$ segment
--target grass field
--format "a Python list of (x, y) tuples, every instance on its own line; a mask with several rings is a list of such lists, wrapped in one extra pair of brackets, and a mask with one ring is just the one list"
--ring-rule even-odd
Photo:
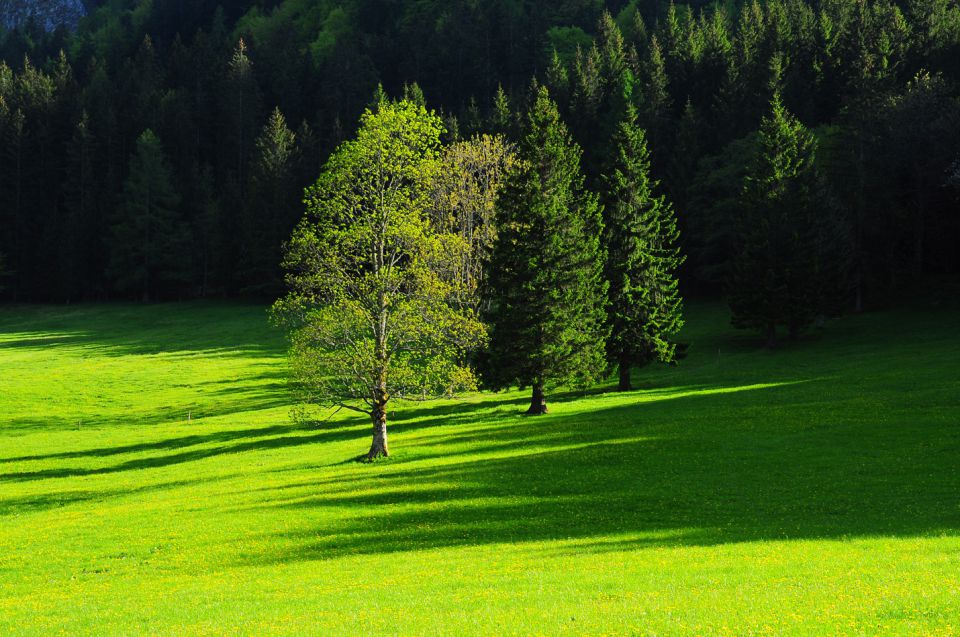
[(960, 312), (941, 310), (867, 314), (830, 323), (824, 332), (770, 354), (730, 329), (722, 306), (693, 305), (685, 338), (693, 343), (690, 358), (677, 368), (654, 368), (637, 373), (638, 391), (556, 397), (550, 416), (525, 418), (526, 394), (483, 395), (406, 408), (391, 413), (392, 459), (369, 466), (350, 461), (369, 446), (367, 422), (348, 414), (311, 428), (290, 423), (282, 339), (267, 324), (263, 307), (182, 303), (178, 305), (0, 309), (0, 635), (24, 634), (595, 635), (956, 635), (960, 626)]

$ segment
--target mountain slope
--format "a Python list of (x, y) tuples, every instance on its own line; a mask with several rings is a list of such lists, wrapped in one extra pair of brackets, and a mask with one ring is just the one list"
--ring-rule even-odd
[(0, 0), (0, 26), (7, 28), (13, 28), (23, 24), (32, 18), (46, 29), (51, 30), (61, 25), (71, 28), (75, 27), (79, 19), (85, 15), (84, 4), (79, 0)]

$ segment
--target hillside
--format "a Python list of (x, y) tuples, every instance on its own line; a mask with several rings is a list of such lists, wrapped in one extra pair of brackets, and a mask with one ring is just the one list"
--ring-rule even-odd
[(258, 305), (181, 304), (0, 309), (0, 629), (3, 635), (92, 634), (348, 634), (457, 635), (480, 634), (777, 634), (955, 634), (960, 622), (959, 347), (956, 310), (901, 311), (844, 318), (802, 344), (771, 353), (734, 334), (720, 306), (693, 304), (684, 338), (693, 343), (690, 357), (678, 368), (649, 368), (636, 376), (638, 391), (569, 396), (540, 420), (522, 417), (525, 394), (474, 395), (448, 402), (401, 408), (392, 414), (394, 458), (368, 466), (351, 461), (368, 445), (368, 423), (342, 413), (315, 427), (291, 424), (282, 342)]
[(47, 30), (52, 30), (59, 26), (72, 28), (76, 26), (80, 18), (85, 15), (85, 6), (81, 0), (0, 0), (0, 26), (11, 28), (26, 24), (31, 19)]

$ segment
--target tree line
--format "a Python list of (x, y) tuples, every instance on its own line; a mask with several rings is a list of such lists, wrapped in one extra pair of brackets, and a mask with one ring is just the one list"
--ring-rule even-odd
[[(271, 297), (282, 290), (281, 247), (302, 214), (302, 190), (314, 181), (328, 156), (348, 137), (381, 83), (392, 94), (421, 92), (439, 110), (447, 143), (490, 132), (520, 142), (531, 76), (547, 87), (581, 152), (585, 186), (596, 193), (607, 190), (605, 164), (616, 153), (614, 138), (631, 108), (649, 143), (651, 174), (676, 208), (684, 287), (697, 292), (727, 292), (735, 304), (757, 305), (749, 290), (764, 279), (769, 316), (762, 322), (797, 330), (820, 316), (787, 317), (771, 299), (787, 288), (821, 294), (805, 274), (777, 281), (759, 263), (786, 250), (797, 257), (794, 272), (842, 269), (845, 280), (816, 304), (855, 307), (880, 302), (930, 276), (955, 276), (959, 269), (956, 162), (960, 151), (958, 91), (960, 76), (960, 10), (951, 0), (772, 1), (716, 5), (584, 0), (549, 2), (302, 2), (143, 3), (130, 1), (93, 6), (76, 31), (47, 31), (32, 23), (0, 34), (0, 216), (1, 294), (7, 299), (63, 302), (112, 298), (164, 299), (249, 294)], [(792, 187), (821, 214), (780, 212), (809, 230), (801, 242), (796, 232), (762, 238), (768, 247), (748, 253), (742, 245), (774, 201), (758, 190), (745, 202), (743, 184), (780, 183), (793, 170)], [(773, 152), (785, 134), (803, 162), (760, 166), (756, 157)], [(844, 263), (822, 264), (817, 251), (835, 252), (826, 236), (844, 236)], [(764, 115), (781, 123), (759, 128)], [(779, 202), (797, 200), (784, 191)]]

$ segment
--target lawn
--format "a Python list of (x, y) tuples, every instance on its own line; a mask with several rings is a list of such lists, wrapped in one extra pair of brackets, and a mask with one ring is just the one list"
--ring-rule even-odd
[(446, 402), (398, 407), (391, 415), (391, 459), (368, 466), (352, 461), (369, 447), (367, 422), (344, 412), (317, 426), (291, 422), (282, 338), (268, 325), (264, 308), (240, 304), (191, 304), (0, 308), (0, 634), (307, 635), (751, 635), (960, 635), (960, 311), (943, 309), (881, 312), (831, 321), (823, 331), (771, 353), (731, 329), (723, 306), (694, 303), (689, 312), (690, 357), (679, 367), (641, 370), (632, 393), (602, 391), (554, 396), (547, 417), (524, 417), (525, 393), (483, 394)]

